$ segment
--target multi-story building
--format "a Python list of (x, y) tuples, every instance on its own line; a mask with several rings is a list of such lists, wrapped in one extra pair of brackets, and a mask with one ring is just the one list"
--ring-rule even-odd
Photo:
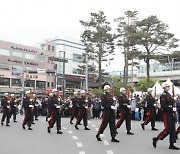
[(56, 51), (55, 48), (55, 44), (52, 42), (47, 42), (44, 49), (13, 43), (4, 41), (0, 41), (0, 96), (2, 96), (4, 92), (8, 92), (13, 93), (20, 97), (24, 91), (31, 89), (32, 91), (38, 95), (45, 95), (47, 90), (55, 88), (56, 84), (55, 83), (54, 66), (57, 63), (48, 58), (55, 56)]

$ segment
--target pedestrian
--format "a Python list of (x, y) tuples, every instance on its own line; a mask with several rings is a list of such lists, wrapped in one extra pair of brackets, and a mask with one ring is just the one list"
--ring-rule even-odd
[(79, 106), (78, 117), (76, 122), (75, 127), (77, 130), (79, 129), (78, 126), (83, 118), (84, 129), (87, 130), (91, 130), (86, 126), (88, 125), (87, 120), (88, 116), (87, 118), (87, 114), (88, 110), (87, 112), (88, 108), (88, 102), (86, 94), (84, 90), (81, 90), (81, 96), (80, 101), (77, 102), (79, 102)]
[(18, 101), (13, 93), (12, 95), (11, 93), (10, 105), (11, 103), (11, 113), (10, 117), (13, 116), (13, 121), (16, 122), (17, 122), (16, 119), (17, 111), (18, 105)]
[(3, 125), (3, 123), (5, 120), (6, 118), (6, 126), (10, 126), (10, 117), (11, 111), (10, 102), (10, 98), (8, 93), (4, 93), (4, 96), (1, 102), (2, 110), (3, 108), (3, 113), (1, 121), (1, 125)]
[(116, 124), (116, 132), (117, 134), (117, 129), (120, 128), (120, 127), (124, 121), (125, 120), (126, 122), (126, 127), (128, 136), (129, 135), (133, 135), (135, 134), (131, 132), (131, 108), (130, 101), (127, 96), (126, 93), (126, 92), (125, 88), (120, 88), (120, 95), (117, 99), (119, 104), (120, 112), (119, 116), (120, 118)]
[(163, 113), (164, 129), (158, 136), (153, 138), (153, 147), (156, 148), (157, 142), (160, 140), (162, 140), (169, 135), (169, 143), (170, 141), (169, 149), (178, 150), (180, 149), (173, 144), (176, 143), (176, 131), (175, 126), (176, 120), (175, 115), (176, 109), (174, 103), (174, 101), (172, 97), (169, 93), (168, 91), (170, 90), (170, 85), (166, 82), (165, 81), (162, 85), (164, 91), (160, 97), (160, 101), (161, 107), (162, 108), (164, 113)]
[(150, 122), (151, 122), (151, 126), (152, 130), (156, 131), (159, 129), (155, 128), (156, 111), (156, 106), (157, 106), (155, 98), (152, 96), (152, 88), (148, 88), (146, 98), (147, 106), (147, 110), (146, 115), (147, 115), (145, 120), (141, 125), (142, 129), (145, 130), (145, 125), (146, 125)]
[(104, 134), (103, 133), (106, 128), (109, 122), (109, 124), (111, 136), (112, 137), (111, 142), (118, 142), (120, 141), (115, 138), (116, 136), (115, 118), (116, 117), (115, 113), (115, 109), (116, 109), (114, 104), (113, 97), (111, 94), (111, 87), (109, 85), (105, 85), (104, 88), (104, 93), (101, 98), (101, 101), (103, 109), (102, 121), (100, 127), (96, 136), (97, 140), (100, 141), (101, 141), (100, 134)]

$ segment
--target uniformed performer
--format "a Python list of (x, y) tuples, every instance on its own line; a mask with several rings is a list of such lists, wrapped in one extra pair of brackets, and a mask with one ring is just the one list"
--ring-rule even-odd
[(47, 102), (47, 113), (46, 120), (47, 122), (49, 117), (50, 118), (52, 114), (53, 110), (52, 111), (53, 107), (51, 104), (53, 100), (53, 93), (49, 93), (49, 96)]
[[(126, 97), (126, 92), (125, 88), (121, 87), (123, 88), (120, 88), (120, 96), (118, 97), (119, 109), (120, 113), (119, 116), (120, 118), (116, 124), (116, 129), (120, 128), (120, 127), (125, 119), (126, 122), (126, 127), (128, 136), (129, 135), (133, 135), (135, 134), (130, 131), (131, 129), (131, 107), (130, 102), (127, 96)], [(117, 134), (117, 131), (116, 132)]]
[(33, 94), (33, 98), (34, 112), (34, 116), (33, 120), (36, 119), (34, 120), (38, 120), (39, 111), (39, 107), (38, 100), (35, 94)]
[(147, 105), (147, 113), (146, 113), (147, 115), (145, 120), (141, 125), (142, 129), (145, 130), (145, 125), (147, 125), (151, 120), (151, 124), (152, 130), (158, 131), (156, 130), (159, 130), (155, 128), (155, 124), (156, 112), (156, 106), (157, 106), (155, 98), (152, 96), (152, 88), (148, 88), (147, 93), (146, 99)]
[(27, 124), (28, 128), (28, 130), (32, 130), (31, 126), (33, 121), (34, 110), (33, 99), (32, 99), (30, 91), (27, 91), (26, 93), (26, 97), (24, 98), (23, 99), (24, 116), (23, 124), (22, 125), (23, 129), (25, 129), (25, 125)]
[(6, 118), (6, 126), (10, 126), (10, 117), (11, 111), (10, 102), (10, 98), (8, 93), (4, 93), (4, 97), (1, 102), (1, 106), (3, 110), (3, 113), (1, 121), (1, 125), (3, 125), (3, 123), (5, 120)]
[(56, 123), (57, 130), (57, 134), (62, 134), (61, 127), (61, 117), (62, 109), (63, 111), (61, 104), (62, 106), (61, 102), (62, 103), (57, 90), (54, 89), (53, 91), (53, 95), (52, 100), (49, 105), (52, 110), (51, 113), (51, 118), (49, 122), (49, 126), (47, 128), (48, 133), (51, 133), (51, 127), (52, 129), (55, 123)]
[(81, 93), (75, 92), (74, 93), (74, 97), (72, 99), (72, 107), (71, 114), (70, 123), (73, 124), (73, 122), (72, 122), (75, 116), (77, 119), (79, 108), (80, 94)]
[(88, 102), (85, 91), (83, 90), (81, 90), (81, 97), (79, 101), (78, 102), (79, 109), (78, 112), (78, 117), (76, 122), (75, 127), (77, 130), (79, 129), (78, 126), (80, 123), (83, 118), (83, 123), (85, 128), (83, 129), (87, 130), (91, 130), (86, 126), (88, 125), (87, 120), (87, 114), (88, 106)]
[(96, 137), (98, 141), (101, 141), (100, 134), (104, 134), (103, 133), (107, 126), (109, 124), (111, 136), (112, 137), (111, 142), (118, 142), (120, 141), (115, 138), (116, 134), (115, 121), (115, 112), (116, 108), (114, 104), (113, 98), (111, 94), (111, 87), (109, 85), (105, 85), (104, 88), (104, 93), (101, 98), (102, 105), (103, 109), (102, 122), (99, 129), (97, 134)]
[(173, 144), (176, 143), (176, 131), (175, 127), (176, 119), (175, 115), (176, 109), (175, 107), (173, 98), (171, 96), (168, 91), (170, 90), (170, 85), (166, 82), (165, 81), (162, 85), (164, 91), (160, 97), (160, 102), (162, 110), (163, 108), (163, 113), (164, 129), (158, 136), (153, 138), (153, 145), (155, 149), (157, 144), (157, 143), (159, 140), (163, 140), (165, 137), (169, 135), (170, 136), (169, 141), (170, 142), (169, 149), (179, 150), (180, 149)]
[(11, 116), (9, 117), (13, 116), (13, 121), (16, 122), (18, 121), (16, 121), (17, 109), (18, 105), (18, 101), (13, 93), (12, 95), (11, 93), (11, 98), (10, 102), (11, 106)]

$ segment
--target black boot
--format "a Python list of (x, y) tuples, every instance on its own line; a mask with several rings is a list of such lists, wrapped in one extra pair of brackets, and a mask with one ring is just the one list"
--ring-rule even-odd
[(51, 130), (48, 126), (47, 129), (48, 133), (51, 133)]
[(23, 124), (22, 123), (22, 128), (25, 129), (25, 125)]
[(1, 122), (2, 127), (3, 126), (3, 122)]
[(75, 125), (76, 130), (78, 130), (79, 129), (77, 125)]
[(63, 133), (59, 130), (58, 129), (57, 134), (61, 134)]
[(86, 130), (90, 130), (86, 125), (84, 129)]
[(114, 137), (112, 137), (111, 142), (117, 142), (118, 143), (120, 141), (118, 140)]
[(10, 126), (7, 122), (6, 126)]
[(70, 124), (73, 124), (72, 120), (70, 120)]
[(158, 139), (156, 138), (157, 137), (153, 138), (153, 147), (156, 148), (157, 143)]
[(170, 144), (169, 149), (175, 150), (179, 150), (179, 148), (175, 146), (173, 145), (175, 144)]
[(33, 130), (30, 126), (28, 129), (29, 130)]
[(127, 134), (129, 135), (133, 135), (135, 134), (129, 131), (127, 131)]
[(97, 134), (96, 137), (98, 141), (102, 141), (100, 137), (100, 134)]
[(154, 127), (153, 126), (152, 130), (157, 131), (158, 131), (158, 129)]
[(144, 123), (142, 123), (141, 126), (143, 130), (145, 130)]

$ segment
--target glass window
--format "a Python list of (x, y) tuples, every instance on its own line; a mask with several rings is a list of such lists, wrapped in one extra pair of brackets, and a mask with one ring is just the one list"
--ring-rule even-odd
[(49, 89), (50, 85), (50, 82), (47, 82), (47, 86)]
[(7, 86), (11, 87), (10, 86), (10, 78), (1, 78), (0, 76), (0, 85)]
[(17, 86), (21, 87), (22, 85), (21, 80), (19, 79), (14, 79), (13, 77), (12, 82), (12, 86)]
[(10, 70), (8, 65), (6, 64), (0, 64), (0, 70)]
[(25, 59), (34, 60), (35, 58), (35, 56), (31, 54), (25, 54)]
[(26, 80), (25, 83), (25, 87), (33, 87), (33, 89), (35, 85), (35, 81), (33, 80)]
[(6, 56), (10, 56), (10, 51), (5, 49), (0, 49), (0, 55)]
[(73, 61), (77, 62), (81, 62), (82, 60), (82, 55), (73, 53)]
[(52, 46), (48, 45), (48, 51), (50, 51), (51, 47)]
[(15, 51), (13, 51), (12, 55), (16, 57), (18, 57), (22, 58), (23, 57), (23, 53)]
[(52, 51), (54, 51), (54, 46), (52, 46)]
[(45, 89), (46, 87), (46, 82), (44, 81), (36, 81), (36, 89)]
[(54, 87), (54, 83), (52, 81), (51, 86), (52, 89)]
[(17, 66), (13, 65), (12, 68), (13, 71), (17, 70), (21, 70), (22, 72), (23, 68), (22, 66)]

